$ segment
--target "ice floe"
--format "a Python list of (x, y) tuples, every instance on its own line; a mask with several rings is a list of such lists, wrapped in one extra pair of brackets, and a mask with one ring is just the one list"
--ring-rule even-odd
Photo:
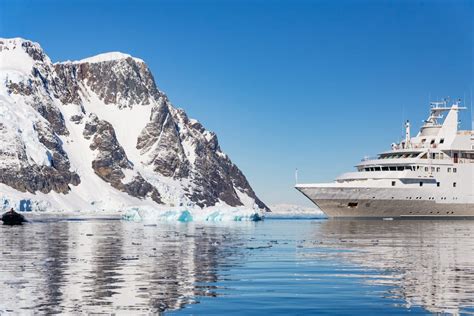
[(230, 222), (253, 221), (259, 221), (264, 218), (264, 214), (258, 209), (252, 209), (241, 207), (228, 207), (216, 206), (214, 207), (203, 208), (195, 207), (173, 207), (156, 209), (138, 208), (130, 208), (122, 215), (122, 219), (128, 221), (141, 222), (145, 224), (156, 224), (162, 222)]

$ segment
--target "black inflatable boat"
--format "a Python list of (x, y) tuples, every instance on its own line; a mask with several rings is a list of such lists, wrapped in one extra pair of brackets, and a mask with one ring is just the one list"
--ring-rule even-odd
[(3, 214), (1, 218), (1, 222), (2, 221), (4, 225), (21, 225), (27, 221), (24, 216), (18, 213), (13, 210)]

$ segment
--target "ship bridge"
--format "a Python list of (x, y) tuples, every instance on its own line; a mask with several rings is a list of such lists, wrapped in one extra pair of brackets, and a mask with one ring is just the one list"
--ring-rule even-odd
[(431, 102), (430, 115), (421, 128), (417, 136), (410, 137), (410, 123), (406, 122), (406, 131), (405, 140), (397, 144), (392, 144), (392, 150), (380, 153), (375, 157), (365, 157), (360, 163), (356, 165), (357, 171), (344, 173), (335, 180), (340, 183), (349, 181), (375, 179), (427, 179), (434, 178), (437, 173), (445, 172), (456, 173), (458, 164), (474, 163), (474, 137), (472, 131), (458, 131), (458, 112), (466, 108), (459, 106), (460, 101), (455, 102), (451, 107), (447, 107), (447, 101)]

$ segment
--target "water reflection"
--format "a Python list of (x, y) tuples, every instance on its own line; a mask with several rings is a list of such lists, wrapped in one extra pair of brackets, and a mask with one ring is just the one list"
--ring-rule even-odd
[(197, 296), (217, 296), (214, 283), (218, 278), (217, 271), (238, 264), (242, 256), (239, 229), (249, 229), (244, 224), (236, 228), (218, 226), (205, 228), (190, 224), (177, 226), (149, 227), (140, 224), (104, 221), (60, 221), (29, 224), (22, 227), (10, 227), (0, 226), (0, 280), (2, 287), (0, 294), (0, 313), (9, 311), (17, 313), (38, 312), (47, 314), (60, 313), (90, 313), (99, 311), (105, 313), (127, 312), (154, 313), (181, 308), (186, 304), (194, 303)]
[(0, 315), (10, 310), (16, 314), (88, 314), (92, 313), (147, 314), (182, 309), (176, 313), (215, 314), (219, 315), (234, 313), (299, 314), (325, 312), (352, 314), (356, 311), (371, 314), (446, 312), (453, 313), (474, 312), (474, 221), (387, 221), (369, 220), (266, 221), (262, 223), (240, 223), (227, 226), (194, 224), (149, 226), (128, 222), (96, 220), (92, 221), (69, 221), (39, 222), (19, 227), (0, 226)]
[[(429, 221), (425, 220), (415, 221), (337, 220), (328, 220), (321, 222), (315, 222), (311, 235), (304, 243), (305, 248), (301, 252), (301, 256), (321, 259), (322, 256), (340, 259), (370, 269), (375, 269), (381, 273), (374, 276), (364, 276), (368, 283), (393, 286), (386, 296), (400, 298), (406, 302), (406, 307), (420, 306), (431, 312), (454, 313), (472, 311), (474, 294), (474, 221)], [(327, 249), (338, 249), (338, 251), (323, 251)]]

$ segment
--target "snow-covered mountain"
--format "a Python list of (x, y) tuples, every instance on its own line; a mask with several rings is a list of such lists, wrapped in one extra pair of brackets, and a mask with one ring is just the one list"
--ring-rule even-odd
[(93, 210), (126, 208), (131, 206), (194, 205), (201, 207), (221, 205), (267, 208), (257, 197), (243, 174), (221, 149), (215, 134), (207, 130), (196, 120), (189, 118), (183, 110), (175, 108), (164, 93), (158, 89), (151, 73), (143, 60), (117, 52), (103, 54), (82, 60), (53, 63), (38, 44), (24, 39), (0, 39), (0, 201), (2, 209), (25, 202), (28, 208), (42, 208), (62, 210)]

